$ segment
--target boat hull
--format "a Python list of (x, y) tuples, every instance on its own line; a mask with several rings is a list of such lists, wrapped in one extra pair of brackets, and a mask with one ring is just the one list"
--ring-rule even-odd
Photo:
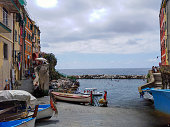
[(51, 105), (50, 104), (48, 105), (39, 105), (36, 119), (39, 120), (37, 119), (51, 118), (53, 115), (54, 114), (54, 110), (51, 109)]
[(90, 96), (87, 95), (75, 94), (62, 93), (58, 92), (52, 92), (53, 96), (54, 94), (55, 99), (68, 102), (83, 103), (90, 103)]
[(5, 122), (0, 122), (0, 127), (35, 127), (35, 122), (36, 118), (30, 118), (26, 119), (16, 120)]
[(170, 89), (161, 89), (157, 90), (151, 90), (152, 94), (154, 98), (154, 102), (155, 108), (156, 109), (162, 112), (170, 115)]

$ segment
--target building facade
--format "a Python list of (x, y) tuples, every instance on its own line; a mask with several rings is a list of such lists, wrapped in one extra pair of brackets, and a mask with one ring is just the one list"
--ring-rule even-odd
[(32, 35), (33, 27), (33, 23), (31, 19), (30, 19), (28, 15), (26, 15), (25, 24), (25, 69), (29, 69), (32, 64), (32, 59), (33, 47), (32, 44), (33, 46), (32, 39)]
[[(7, 85), (9, 87), (7, 89), (11, 89), (14, 84), (16, 80), (22, 80), (22, 78), (25, 74), (25, 71), (29, 69), (32, 64), (33, 53), (37, 53), (37, 58), (40, 52), (40, 31), (39, 29), (31, 19), (28, 14), (28, 13), (25, 8), (26, 2), (26, 0), (0, 0), (0, 90), (6, 89)], [(33, 42), (33, 32), (34, 26), (35, 28), (34, 43)]]
[(35, 61), (35, 58), (39, 57), (40, 53), (40, 47), (41, 49), (40, 44), (40, 29), (39, 28), (33, 20), (33, 33), (32, 37), (33, 41), (32, 39), (33, 45), (33, 61)]
[[(4, 89), (8, 83), (9, 84), (14, 83), (15, 78), (14, 75), (14, 68), (13, 70), (14, 64), (14, 53), (13, 55), (14, 49), (13, 33), (14, 31), (13, 27), (14, 21), (14, 13), (17, 13), (18, 11), (18, 5), (20, 4), (18, 0), (12, 1), (0, 0), (0, 90)], [(10, 86), (11, 88), (11, 85)]]
[(160, 23), (160, 39), (161, 55), (161, 64), (164, 65), (169, 65), (170, 63), (170, 35), (169, 37), (170, 24), (167, 22), (169, 22), (170, 14), (170, 4), (169, 0), (162, 0), (162, 3), (161, 4), (159, 17)]

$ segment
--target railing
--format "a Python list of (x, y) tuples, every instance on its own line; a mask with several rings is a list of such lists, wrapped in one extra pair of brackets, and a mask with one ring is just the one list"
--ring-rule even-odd
[(10, 29), (12, 29), (12, 25), (13, 19), (12, 21), (12, 16), (7, 13), (1, 6), (0, 9), (1, 11), (2, 9), (1, 13), (2, 11), (2, 17), (0, 17), (0, 22), (4, 25)]

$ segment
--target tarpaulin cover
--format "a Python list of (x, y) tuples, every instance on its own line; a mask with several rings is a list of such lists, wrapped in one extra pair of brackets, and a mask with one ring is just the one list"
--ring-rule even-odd
[(0, 93), (0, 101), (15, 100), (22, 101), (26, 101), (29, 106), (30, 104), (31, 108), (34, 104), (35, 106), (37, 102), (37, 99), (32, 95), (28, 92), (27, 91), (19, 90), (1, 90)]

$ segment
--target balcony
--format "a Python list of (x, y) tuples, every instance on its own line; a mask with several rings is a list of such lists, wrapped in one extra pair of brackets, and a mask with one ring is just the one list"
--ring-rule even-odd
[(13, 19), (12, 21), (12, 16), (7, 13), (3, 8), (0, 8), (1, 11), (0, 12), (2, 12), (2, 17), (0, 17), (0, 33), (11, 33), (12, 29), (12, 25)]

